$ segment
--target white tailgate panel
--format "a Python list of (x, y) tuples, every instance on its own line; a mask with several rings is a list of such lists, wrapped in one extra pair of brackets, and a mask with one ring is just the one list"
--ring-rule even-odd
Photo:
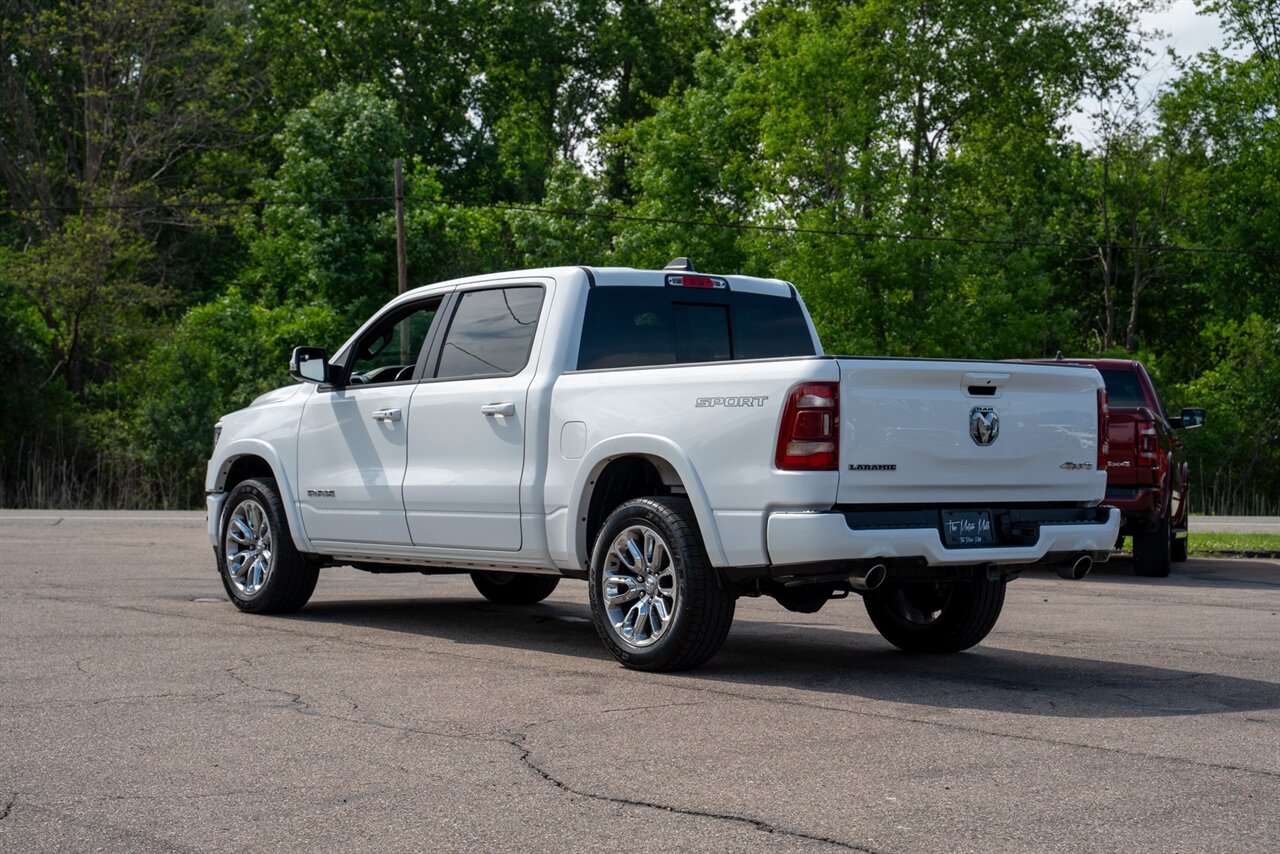
[[(900, 360), (842, 360), (839, 503), (843, 504), (961, 504), (1100, 500), (1105, 490), (1106, 472), (1096, 472), (1097, 391), (1102, 381), (1093, 369), (1047, 365)], [(979, 444), (970, 434), (972, 412), (991, 409), (998, 419), (998, 435), (987, 445)], [(996, 389), (993, 395), (972, 394), (972, 385)]]

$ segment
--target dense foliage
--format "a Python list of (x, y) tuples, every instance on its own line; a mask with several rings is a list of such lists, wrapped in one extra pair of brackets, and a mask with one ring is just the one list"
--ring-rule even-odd
[[(831, 352), (997, 358), (1130, 353), (1154, 370), (1170, 406), (1206, 405), (1209, 425), (1189, 435), (1198, 510), (1280, 512), (1280, 1), (1199, 0), (1225, 23), (1230, 50), (1181, 59), (1155, 98), (1134, 83), (1153, 41), (1136, 23), (1145, 0), (760, 0), (735, 24), (729, 0), (345, 0), (94, 0), (12, 0), (0, 14), (0, 167), (4, 195), (0, 221), (0, 353), (9, 374), (0, 392), (0, 505), (196, 506), (215, 418), (286, 381), (286, 353), (297, 343), (332, 347), (396, 290), (392, 159), (403, 158), (411, 284), (512, 267), (578, 263), (654, 266), (686, 254), (702, 269), (781, 276), (797, 283)], [(1080, 103), (1098, 104), (1085, 133), (1070, 130)]]

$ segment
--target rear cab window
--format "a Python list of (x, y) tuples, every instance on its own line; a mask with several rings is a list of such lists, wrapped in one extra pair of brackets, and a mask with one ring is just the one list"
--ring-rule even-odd
[(588, 296), (577, 368), (582, 370), (816, 355), (815, 345), (800, 304), (797, 299), (739, 291), (643, 286), (612, 285), (592, 288)]
[(1142, 382), (1136, 371), (1106, 368), (1098, 371), (1102, 376), (1106, 387), (1109, 404), (1114, 407), (1125, 408), (1150, 407), (1153, 402), (1155, 413), (1163, 417), (1165, 410), (1153, 380), (1151, 384), (1154, 394), (1154, 401), (1150, 402), (1145, 395)]
[(1111, 369), (1099, 369), (1106, 387), (1109, 405), (1117, 407), (1139, 407), (1147, 405), (1140, 382), (1137, 375), (1131, 371)]

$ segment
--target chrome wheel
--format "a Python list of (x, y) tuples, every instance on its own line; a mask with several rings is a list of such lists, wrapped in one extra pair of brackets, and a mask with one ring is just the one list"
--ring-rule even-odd
[(669, 546), (658, 532), (646, 525), (633, 525), (626, 528), (615, 537), (606, 556), (600, 578), (602, 598), (607, 617), (618, 639), (631, 648), (645, 648), (661, 640), (667, 633), (675, 618), (679, 595), (678, 583)]
[(272, 543), (272, 533), (265, 508), (256, 499), (246, 498), (234, 507), (227, 520), (224, 537), (224, 553), (229, 580), (237, 592), (246, 598), (257, 594), (269, 580), (274, 565)]

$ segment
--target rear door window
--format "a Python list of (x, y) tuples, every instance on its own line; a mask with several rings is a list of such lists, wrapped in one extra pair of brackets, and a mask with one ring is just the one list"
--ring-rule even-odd
[(523, 369), (528, 361), (542, 305), (544, 290), (538, 286), (519, 286), (464, 292), (454, 313), (444, 340), (435, 375), (437, 379), (512, 375)]

